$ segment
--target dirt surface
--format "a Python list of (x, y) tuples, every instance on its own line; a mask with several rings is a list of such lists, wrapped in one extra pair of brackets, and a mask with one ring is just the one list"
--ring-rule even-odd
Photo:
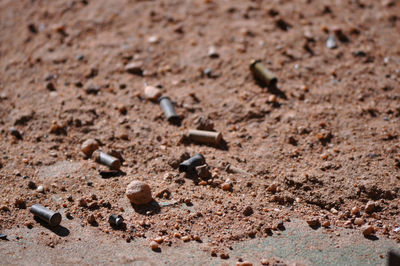
[[(0, 188), (0, 231), (26, 227), (32, 230), (41, 226), (28, 211), (31, 205), (40, 203), (81, 224), (80, 235), (89, 230), (100, 230), (113, 239), (123, 239), (127, 242), (144, 238), (146, 243), (161, 237), (160, 249), (185, 245), (184, 240), (202, 242), (201, 249), (214, 256), (226, 258), (235, 242), (253, 238), (263, 238), (279, 233), (291, 218), (300, 218), (315, 226), (354, 228), (362, 236), (361, 226), (370, 225), (376, 233), (372, 237), (400, 239), (394, 229), (399, 227), (400, 131), (400, 4), (396, 1), (361, 0), (357, 1), (182, 1), (25, 1), (3, 0), (0, 4), (0, 125), (1, 129)], [(122, 155), (121, 172), (112, 172), (81, 153), (81, 143), (90, 138), (96, 139), (104, 152)], [(178, 125), (169, 124), (158, 104), (145, 99), (144, 90), (145, 85), (156, 86), (173, 101), (182, 122)], [(204, 154), (213, 176), (205, 180), (180, 173), (176, 167), (181, 160), (197, 153)], [(222, 133), (224, 141), (215, 147), (188, 142), (183, 136), (190, 129), (198, 127), (210, 126)], [(155, 201), (143, 206), (131, 205), (125, 194), (126, 186), (133, 180), (141, 180), (150, 185)], [(259, 59), (278, 76), (277, 88), (268, 88), (255, 81), (249, 69), (251, 59)], [(36, 244), (56, 247), (61, 242), (76, 241), (67, 237), (55, 241), (52, 235), (39, 234)], [(122, 214), (126, 224), (117, 230), (108, 224), (109, 214)], [(327, 48), (327, 39), (334, 37), (336, 49)], [(334, 237), (336, 230), (324, 229)], [(133, 62), (137, 67), (126, 69)]]

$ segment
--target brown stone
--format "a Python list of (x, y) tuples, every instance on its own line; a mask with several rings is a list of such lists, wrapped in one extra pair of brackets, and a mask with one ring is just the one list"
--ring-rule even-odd
[(147, 100), (153, 101), (157, 101), (157, 100), (162, 94), (161, 90), (153, 86), (145, 86), (144, 91), (144, 95)]
[(131, 203), (139, 205), (147, 204), (152, 201), (152, 197), (151, 190), (149, 185), (141, 181), (132, 181), (127, 187), (126, 191), (126, 195), (128, 199), (129, 199)]
[(81, 146), (81, 150), (87, 157), (91, 157), (94, 151), (98, 149), (99, 147), (99, 146), (98, 142), (94, 139), (87, 139), (87, 140), (83, 142)]

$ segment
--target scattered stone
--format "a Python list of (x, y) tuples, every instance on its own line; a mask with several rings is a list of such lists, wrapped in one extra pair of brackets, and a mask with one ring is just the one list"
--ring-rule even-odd
[(21, 209), (25, 209), (26, 207), (26, 203), (25, 199), (21, 198), (17, 198), (15, 201), (15, 204), (14, 204), (17, 208)]
[(229, 182), (225, 182), (222, 184), (221, 185), (222, 190), (226, 191), (230, 191), (232, 188), (232, 184)]
[(124, 70), (131, 74), (142, 76), (143, 74), (143, 70), (142, 66), (143, 66), (142, 62), (133, 62), (131, 63), (126, 65)]
[(190, 236), (186, 235), (181, 238), (184, 242), (189, 242), (190, 240)]
[(196, 127), (196, 129), (201, 130), (210, 131), (214, 131), (214, 124), (212, 120), (204, 116), (201, 116), (195, 120), (194, 123)]
[(46, 85), (46, 89), (50, 91), (55, 91), (56, 89), (53, 83), (52, 82), (48, 82)]
[(89, 84), (85, 90), (85, 91), (87, 94), (96, 95), (100, 92), (100, 87), (97, 85), (93, 84)]
[(91, 157), (94, 151), (98, 149), (99, 147), (99, 143), (94, 139), (87, 139), (87, 140), (83, 142), (81, 146), (81, 150), (87, 157)]
[(365, 237), (370, 236), (375, 233), (375, 230), (373, 226), (370, 225), (366, 225), (362, 227), (362, 232)]
[(360, 211), (361, 210), (357, 207), (353, 207), (351, 210), (351, 213), (354, 215), (358, 215)]
[(36, 189), (37, 188), (36, 183), (30, 180), (28, 183), (28, 188), (31, 189)]
[(92, 214), (87, 218), (88, 223), (92, 225), (94, 225), (96, 222), (95, 216)]
[(87, 202), (85, 198), (80, 198), (78, 201), (78, 206), (83, 207), (87, 207)]
[(317, 218), (312, 218), (314, 219), (310, 219), (306, 221), (309, 226), (313, 228), (318, 227), (321, 225), (319, 219)]
[(150, 203), (152, 200), (151, 190), (149, 185), (141, 181), (132, 181), (127, 187), (126, 191), (126, 195), (130, 202), (134, 204), (141, 205)]
[(368, 201), (365, 207), (365, 211), (368, 213), (370, 213), (374, 212), (376, 206), (374, 202), (372, 201)]
[(225, 253), (221, 253), (220, 256), (221, 259), (229, 259), (229, 254)]
[(97, 68), (90, 68), (90, 70), (85, 74), (85, 78), (88, 79), (89, 79), (93, 78), (97, 76), (99, 71), (98, 70)]
[(44, 187), (41, 185), (37, 187), (37, 192), (42, 193), (44, 192)]
[(159, 249), (159, 244), (157, 242), (153, 241), (151, 241), (149, 245), (152, 250), (155, 251)]
[(152, 86), (145, 86), (144, 91), (144, 95), (147, 100), (153, 101), (157, 101), (158, 99), (162, 94), (161, 90), (156, 87)]
[(237, 261), (236, 266), (253, 266), (253, 263), (252, 263), (248, 261), (243, 261), (245, 262), (238, 262)]
[(20, 110), (22, 111), (17, 111), (17, 113), (13, 116), (15, 116), (14, 123), (14, 125), (24, 125), (31, 120), (32, 120), (35, 113), (34, 111), (30, 110)]
[(179, 157), (171, 158), (168, 162), (168, 163), (172, 168), (177, 169), (179, 167), (180, 163), (190, 158), (190, 154), (186, 152), (182, 153)]
[(205, 164), (200, 166), (195, 167), (195, 170), (197, 174), (197, 176), (203, 179), (207, 179), (211, 178), (211, 174), (209, 170), (209, 166)]
[(359, 225), (360, 226), (364, 224), (364, 220), (361, 218), (357, 218), (354, 220), (354, 224), (357, 225)]
[(281, 18), (279, 19), (278, 19), (275, 23), (277, 27), (284, 31), (287, 31), (291, 26), (290, 24)]
[(334, 35), (330, 35), (327, 40), (326, 43), (326, 47), (329, 49), (336, 49), (338, 47), (336, 41), (335, 37)]
[(160, 38), (158, 36), (154, 35), (152, 36), (151, 36), (146, 40), (151, 44), (155, 44), (159, 42), (160, 40)]
[(154, 239), (155, 242), (159, 244), (163, 243), (164, 239), (163, 237), (157, 237), (159, 238)]
[(252, 208), (253, 207), (248, 206), (244, 209), (243, 214), (245, 216), (249, 216), (253, 214), (254, 212)]
[(215, 46), (211, 46), (210, 48), (209, 46), (208, 55), (211, 58), (217, 58), (219, 57), (219, 53), (218, 53), (216, 48)]
[(333, 29), (333, 31), (335, 35), (339, 40), (340, 41), (344, 43), (346, 43), (350, 41), (350, 40), (343, 32), (341, 28), (337, 27)]
[(50, 133), (58, 135), (64, 135), (68, 134), (66, 132), (66, 126), (64, 125), (59, 124), (57, 121), (53, 121), (49, 131)]
[(329, 228), (330, 226), (330, 222), (328, 221), (324, 221), (322, 224), (323, 227), (325, 228)]
[(20, 140), (21, 140), (23, 139), (21, 134), (16, 128), (12, 127), (8, 130), (10, 130), (10, 134), (16, 138)]

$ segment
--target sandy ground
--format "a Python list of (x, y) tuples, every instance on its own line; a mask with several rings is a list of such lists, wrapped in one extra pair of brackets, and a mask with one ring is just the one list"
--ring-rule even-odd
[[(207, 1), (203, 0), (135, 1), (24, 1), (2, 0), (0, 4), (0, 151), (0, 232), (20, 228), (32, 230), (42, 226), (29, 212), (29, 206), (39, 203), (62, 213), (64, 221), (73, 220), (81, 225), (79, 234), (85, 235), (88, 230), (99, 230), (111, 239), (136, 243), (140, 238), (146, 246), (153, 240), (161, 238), (160, 250), (186, 245), (183, 240), (203, 242), (202, 248), (209, 256), (228, 257), (234, 244), (254, 238), (263, 239), (278, 233), (295, 217), (322, 227), (334, 237), (337, 228), (348, 228), (361, 235), (366, 226), (375, 232), (369, 238), (400, 239), (394, 229), (400, 226), (399, 210), (400, 148), (400, 4), (396, 1), (359, 0), (355, 1)], [(90, 138), (96, 139), (103, 151), (121, 155), (123, 162), (119, 173), (113, 174), (81, 152), (81, 143)], [(172, 99), (181, 121), (180, 125), (169, 124), (157, 103), (146, 100), (143, 88), (148, 85), (155, 86)], [(197, 153), (203, 154), (212, 174), (211, 179), (203, 180), (180, 173), (175, 167), (182, 159)], [(225, 140), (219, 145), (201, 145), (187, 141), (182, 137), (189, 130), (206, 124), (198, 121), (207, 121)], [(143, 180), (151, 186), (154, 202), (143, 206), (131, 205), (125, 195), (126, 186), (133, 180)], [(277, 88), (263, 86), (253, 78), (248, 66), (252, 59), (259, 59), (278, 77)], [(56, 248), (59, 243), (52, 234), (38, 234), (37, 244)], [(117, 230), (109, 226), (109, 214), (122, 214), (126, 225)], [(335, 50), (327, 47), (328, 38), (335, 38)], [(133, 63), (139, 66), (132, 72), (125, 68)], [(61, 242), (76, 241), (65, 236)], [(221, 189), (228, 182), (231, 190)]]

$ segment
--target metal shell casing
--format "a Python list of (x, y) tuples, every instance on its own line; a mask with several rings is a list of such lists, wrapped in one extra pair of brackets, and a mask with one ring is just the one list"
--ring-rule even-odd
[(214, 144), (216, 145), (220, 142), (222, 138), (222, 134), (219, 132), (208, 131), (202, 130), (189, 130), (188, 137), (189, 135), (189, 139), (195, 142), (210, 144)]
[(110, 169), (115, 170), (119, 170), (121, 165), (121, 163), (119, 159), (110, 155), (107, 154), (101, 151), (95, 151), (93, 154), (95, 161), (101, 164), (108, 166)]
[(204, 156), (201, 154), (197, 154), (182, 162), (179, 166), (179, 171), (182, 172), (189, 172), (194, 171), (195, 167), (202, 165), (204, 165), (206, 162)]
[(179, 122), (179, 118), (175, 111), (174, 107), (169, 97), (167, 96), (161, 96), (158, 100), (161, 108), (163, 111), (167, 119), (170, 123), (175, 123)]
[(35, 204), (30, 208), (30, 212), (34, 214), (34, 215), (47, 223), (51, 226), (57, 226), (61, 223), (62, 217), (60, 213), (56, 212), (54, 212), (43, 206), (39, 204)]
[(262, 64), (261, 60), (254, 60), (250, 65), (250, 69), (253, 74), (258, 80), (262, 82), (266, 85), (269, 86), (275, 86), (278, 80), (274, 73), (267, 68)]

